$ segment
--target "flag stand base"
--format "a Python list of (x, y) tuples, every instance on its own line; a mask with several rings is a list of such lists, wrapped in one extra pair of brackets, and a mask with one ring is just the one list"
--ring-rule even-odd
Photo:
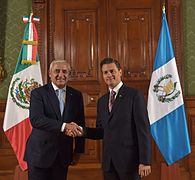
[(14, 176), (14, 180), (28, 180), (28, 171), (26, 170), (27, 171), (22, 171), (19, 165), (18, 164), (15, 168)]
[(177, 163), (172, 164), (174, 165), (169, 166), (165, 163), (161, 163), (161, 179), (159, 180), (182, 180), (180, 171), (179, 164)]

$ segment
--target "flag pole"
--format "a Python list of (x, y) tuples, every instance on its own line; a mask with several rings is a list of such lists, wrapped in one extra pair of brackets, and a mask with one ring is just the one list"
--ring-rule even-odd
[[(181, 180), (179, 162), (177, 162), (186, 156), (191, 153), (190, 143), (186, 118), (183, 99), (181, 86), (178, 74), (177, 67), (170, 34), (165, 11), (165, 0), (162, 0), (162, 23), (154, 65), (149, 88), (148, 99), (148, 113), (150, 121), (151, 127), (151, 132), (154, 139), (158, 147), (166, 162), (162, 161), (161, 164), (161, 180), (167, 180), (167, 178)], [(173, 91), (171, 94), (167, 91), (167, 87), (171, 88)], [(169, 86), (168, 80), (169, 78), (169, 82), (174, 81), (174, 85)], [(162, 107), (157, 109), (156, 110), (155, 106)], [(159, 87), (164, 87), (162, 91)], [(164, 95), (160, 93), (164, 91)]]

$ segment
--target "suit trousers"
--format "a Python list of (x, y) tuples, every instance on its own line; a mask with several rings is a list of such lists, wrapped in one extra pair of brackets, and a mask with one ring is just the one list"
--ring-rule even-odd
[(28, 180), (66, 180), (67, 178), (68, 166), (62, 166), (59, 155), (58, 154), (54, 162), (51, 167), (46, 168), (42, 168), (33, 166), (32, 164), (28, 164)]
[(117, 171), (112, 162), (111, 160), (110, 168), (111, 169), (107, 172), (104, 171), (104, 180), (139, 180), (141, 179), (138, 173), (138, 171), (128, 172), (123, 172)]

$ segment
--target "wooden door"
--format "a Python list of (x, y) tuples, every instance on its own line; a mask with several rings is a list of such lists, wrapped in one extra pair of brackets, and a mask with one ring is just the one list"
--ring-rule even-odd
[(123, 68), (123, 80), (131, 86), (136, 87), (143, 90), (147, 94), (148, 85), (150, 80), (150, 76), (152, 71), (153, 62), (158, 41), (161, 23), (161, 13), (162, 13), (160, 1), (154, 0), (138, 0), (134, 1), (120, 0), (109, 0), (108, 9), (109, 19), (108, 30), (109, 56), (117, 58), (120, 62)]
[[(101, 78), (101, 71), (99, 67), (100, 60), (106, 57), (113, 57), (119, 60), (124, 71), (123, 75), (123, 79), (128, 85), (142, 89), (147, 95), (147, 91), (154, 57), (160, 29), (161, 19), (161, 6), (160, 1), (152, 0), (139, 0), (135, 1), (123, 0), (80, 0), (76, 1), (70, 0), (55, 0), (54, 7), (54, 59), (67, 59), (71, 64), (72, 69), (71, 74), (71, 85), (81, 90), (84, 96), (86, 121), (87, 126), (95, 127), (96, 108), (97, 99), (107, 90)], [(101, 158), (101, 141), (86, 140), (86, 153), (82, 156), (80, 168), (82, 165), (95, 166), (98, 170), (95, 174), (101, 174), (100, 168)], [(154, 164), (157, 174), (153, 173), (150, 178), (157, 179), (158, 167)], [(87, 176), (87, 171), (79, 171), (81, 172)], [(70, 173), (69, 176), (75, 176), (75, 173)]]
[[(54, 4), (55, 8), (54, 10), (55, 14), (54, 49), (54, 59), (65, 59), (69, 61), (71, 65), (71, 78), (70, 85), (82, 91), (84, 98), (86, 122), (86, 126), (94, 127), (95, 125), (97, 99), (101, 96), (104, 91), (102, 91), (104, 85), (101, 79), (101, 73), (99, 69), (99, 61), (103, 58), (107, 56), (107, 28), (106, 23), (107, 9), (107, 2), (104, 0), (86, 0), (72, 1), (74, 0), (62, 1), (56, 0)], [(70, 168), (69, 178), (74, 179), (91, 178), (91, 176), (96, 176), (96, 179), (102, 179), (101, 170), (101, 141), (86, 140), (86, 145), (85, 154), (81, 156), (80, 166)]]

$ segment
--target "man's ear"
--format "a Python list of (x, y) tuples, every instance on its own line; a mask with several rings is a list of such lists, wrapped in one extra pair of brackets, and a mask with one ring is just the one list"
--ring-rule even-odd
[(119, 72), (120, 72), (120, 76), (122, 76), (122, 69), (120, 69)]
[(48, 74), (51, 79), (51, 71), (49, 69)]

